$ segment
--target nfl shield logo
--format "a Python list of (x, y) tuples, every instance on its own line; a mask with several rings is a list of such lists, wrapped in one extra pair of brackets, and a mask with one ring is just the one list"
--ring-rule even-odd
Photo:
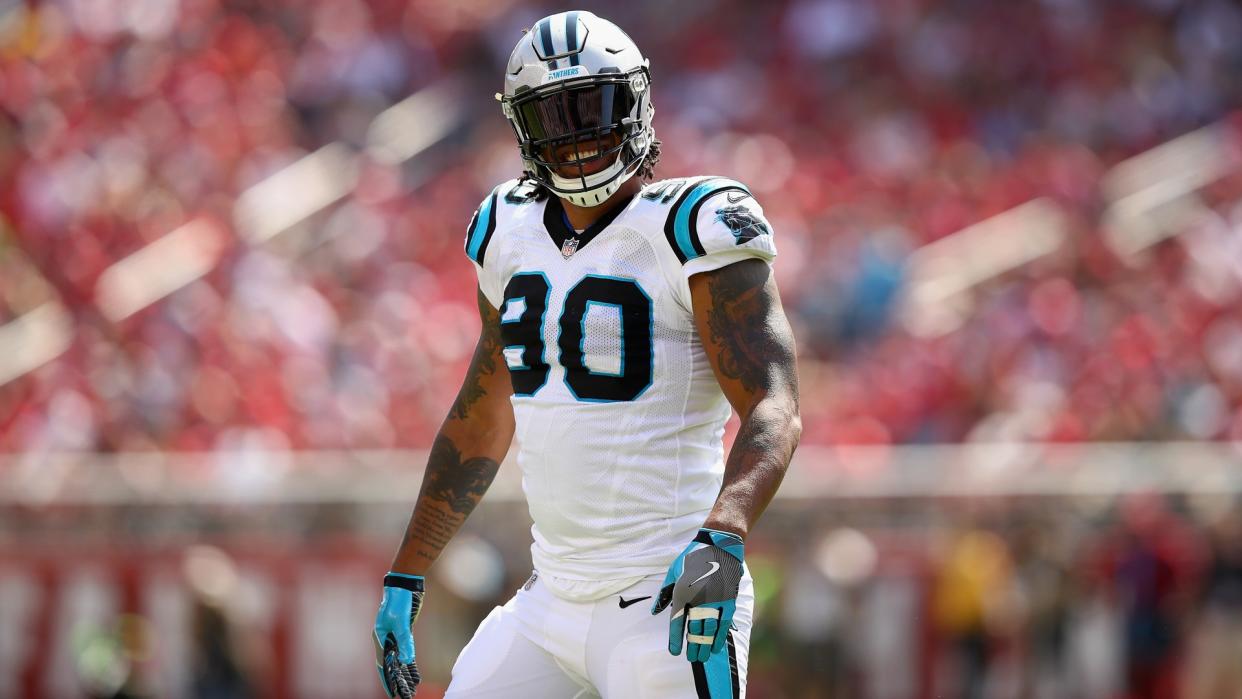
[(571, 257), (577, 250), (579, 243), (578, 238), (568, 238), (563, 244), (561, 252), (564, 258), (567, 259)]

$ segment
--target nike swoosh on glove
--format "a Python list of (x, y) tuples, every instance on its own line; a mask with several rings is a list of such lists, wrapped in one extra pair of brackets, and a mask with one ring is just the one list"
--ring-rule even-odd
[(412, 628), (419, 614), (424, 594), (424, 577), (389, 572), (384, 578), (383, 596), (376, 619), (373, 635), (375, 645), (377, 669), (385, 692), (391, 698), (409, 699), (413, 696), (421, 679), (415, 660), (415, 648), (412, 633)]
[(736, 608), (736, 602), (743, 573), (744, 545), (742, 539), (735, 534), (703, 528), (670, 566), (662, 588), (651, 610), (653, 616), (671, 607), (670, 628), (668, 650), (673, 655), (680, 655), (684, 639), (687, 643), (687, 660), (694, 662), (705, 662), (713, 654), (721, 651), (724, 647)]

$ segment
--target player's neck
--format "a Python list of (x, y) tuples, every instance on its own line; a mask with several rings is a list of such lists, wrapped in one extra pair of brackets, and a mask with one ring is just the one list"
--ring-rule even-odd
[(642, 185), (640, 178), (634, 177), (622, 184), (620, 188), (600, 204), (590, 207), (580, 207), (562, 198), (561, 203), (571, 226), (576, 230), (581, 231), (586, 229), (619, 203), (632, 197), (641, 189)]

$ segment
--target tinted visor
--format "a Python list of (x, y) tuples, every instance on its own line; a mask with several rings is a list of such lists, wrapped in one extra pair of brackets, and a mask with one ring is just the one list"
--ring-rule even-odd
[(562, 139), (572, 139), (618, 126), (630, 113), (633, 107), (632, 93), (625, 84), (605, 84), (560, 90), (513, 106), (529, 139), (538, 145)]

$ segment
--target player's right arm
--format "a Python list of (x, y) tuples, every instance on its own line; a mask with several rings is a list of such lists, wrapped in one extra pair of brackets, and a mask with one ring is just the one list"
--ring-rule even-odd
[(420, 492), (403, 540), (392, 563), (392, 572), (420, 576), (424, 575), (481, 499), (493, 480), (509, 448), (515, 428), (514, 416), (510, 399), (512, 388), (508, 369), (504, 359), (499, 313), (480, 290), (477, 295), (482, 327), (472, 360), (461, 388), (432, 445)]
[(412, 630), (422, 606), (425, 574), (478, 503), (493, 480), (509, 448), (515, 425), (510, 399), (512, 388), (508, 368), (504, 363), (499, 314), (480, 289), (477, 296), (482, 326), (476, 349), (460, 391), (434, 441), (415, 508), (389, 573), (385, 576), (383, 594), (374, 629), (377, 670), (388, 697), (412, 698), (420, 681)]

